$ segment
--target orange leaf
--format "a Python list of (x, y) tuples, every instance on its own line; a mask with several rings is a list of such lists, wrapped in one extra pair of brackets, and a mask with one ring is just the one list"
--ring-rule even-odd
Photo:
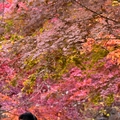
[(14, 1), (12, 0), (6, 0), (10, 3), (12, 3)]

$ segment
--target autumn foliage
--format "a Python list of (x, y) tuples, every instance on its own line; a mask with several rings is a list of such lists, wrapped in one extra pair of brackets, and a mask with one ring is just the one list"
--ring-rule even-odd
[[(0, 18), (1, 22), (0, 27), (0, 120), (17, 120), (19, 115), (25, 111), (29, 111), (36, 115), (39, 120), (89, 120), (93, 119), (98, 120), (98, 118), (104, 117), (108, 120), (112, 120), (113, 116), (115, 120), (120, 119), (119, 113), (120, 111), (120, 23), (120, 13), (120, 3), (116, 0), (98, 0), (100, 1), (92, 0), (60, 0), (62, 1), (54, 0), (9, 0), (4, 3), (0, 3), (0, 10), (1, 14)], [(110, 113), (114, 107), (116, 111), (114, 116)]]

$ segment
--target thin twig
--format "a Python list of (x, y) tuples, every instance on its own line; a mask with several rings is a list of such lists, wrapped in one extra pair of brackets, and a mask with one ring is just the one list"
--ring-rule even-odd
[(75, 1), (76, 3), (80, 5), (80, 6), (93, 13), (101, 17), (106, 19), (107, 20), (108, 20), (112, 21), (116, 23), (120, 23), (120, 22), (115, 20), (111, 18), (105, 17), (107, 16), (101, 15), (101, 14), (96, 12), (82, 4), (76, 0)]
[(3, 9), (2, 18), (2, 22), (4, 20), (4, 16), (5, 4), (5, 0), (3, 0)]

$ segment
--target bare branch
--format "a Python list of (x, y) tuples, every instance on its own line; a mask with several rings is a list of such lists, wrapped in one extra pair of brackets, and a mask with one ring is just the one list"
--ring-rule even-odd
[(76, 0), (75, 1), (76, 3), (80, 5), (80, 6), (93, 13), (101, 17), (107, 19), (105, 20), (109, 20), (112, 21), (116, 23), (120, 23), (120, 22), (113, 19), (112, 19), (100, 14), (101, 13), (98, 13), (87, 7)]

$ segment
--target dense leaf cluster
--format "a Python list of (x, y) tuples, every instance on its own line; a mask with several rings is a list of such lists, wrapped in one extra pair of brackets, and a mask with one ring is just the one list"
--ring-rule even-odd
[(119, 119), (120, 105), (120, 53), (119, 55), (120, 47), (119, 36), (120, 28), (119, 11), (120, 13), (119, 1), (114, 5), (115, 1), (111, 2), (111, 0), (69, 0), (33, 0), (29, 1), (17, 0), (10, 3), (12, 5), (4, 12), (4, 16), (1, 16), (0, 35), (0, 113), (3, 120), (9, 119), (16, 120), (19, 114), (25, 111), (31, 111), (37, 116), (39, 120), (89, 120), (93, 118), (99, 120), (103, 118), (108, 120)]

